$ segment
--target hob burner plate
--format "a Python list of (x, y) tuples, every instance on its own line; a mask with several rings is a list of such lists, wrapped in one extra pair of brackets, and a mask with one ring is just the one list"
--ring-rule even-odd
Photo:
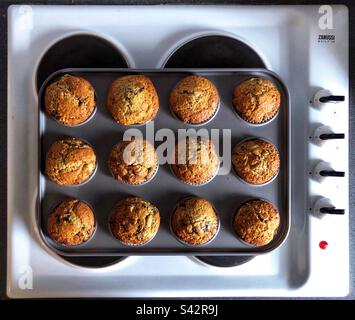
[(84, 34), (76, 34), (60, 40), (47, 49), (39, 63), (36, 76), (36, 82), (37, 90), (38, 92), (42, 84), (50, 74), (58, 70), (66, 68), (124, 68), (128, 67), (128, 63), (122, 53), (111, 43), (107, 40), (96, 35)]

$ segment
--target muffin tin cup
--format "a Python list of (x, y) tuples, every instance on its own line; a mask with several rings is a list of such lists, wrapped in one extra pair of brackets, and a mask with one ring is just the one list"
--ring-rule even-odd
[(255, 201), (264, 201), (270, 204), (274, 207), (278, 214), (280, 218), (280, 225), (281, 223), (281, 217), (278, 209), (273, 203), (266, 199), (262, 198), (249, 198), (238, 205), (235, 209), (232, 216), (231, 226), (234, 234), (239, 241), (245, 245), (254, 248), (259, 248), (267, 246), (271, 244), (274, 240), (277, 235), (280, 228), (280, 226), (276, 229), (272, 240), (267, 244), (260, 246), (249, 243), (242, 239), (237, 232), (234, 227), (234, 223), (236, 215), (239, 209), (240, 208), (244, 205), (250, 202)]
[[(126, 243), (123, 241), (117, 238), (112, 232), (110, 224), (110, 221), (113, 214), (113, 212), (117, 204), (111, 209), (111, 213), (109, 215), (107, 226), (107, 228), (111, 236), (117, 241), (123, 245), (129, 247), (142, 247), (146, 245), (152, 241), (154, 239), (158, 232), (160, 228), (161, 220), (160, 220), (159, 226), (157, 230), (152, 236), (150, 239), (145, 242), (140, 244), (136, 244)], [(160, 216), (160, 211), (159, 214)], [(159, 218), (161, 219), (161, 217)]]
[[(78, 124), (72, 125), (68, 125), (64, 124), (54, 117), (54, 116), (47, 112), (44, 101), (44, 95), (41, 97), (39, 98), (43, 99), (43, 107), (45, 112), (47, 116), (53, 120), (58, 124), (65, 127), (71, 128), (75, 128), (80, 127), (86, 124), (92, 120), (95, 115), (97, 111), (97, 96), (95, 88), (93, 87), (91, 83), (89, 84), (92, 86), (94, 93), (95, 100), (95, 104), (94, 108), (92, 112), (88, 118), (82, 122)], [(52, 83), (60, 79), (62, 75), (60, 76), (54, 77), (49, 83), (45, 82), (42, 87), (41, 90), (45, 91), (44, 89)]]
[(173, 169), (173, 164), (169, 164), (170, 170), (173, 175), (177, 180), (186, 185), (187, 185), (195, 187), (199, 187), (204, 186), (211, 182), (218, 174), (219, 170), (219, 165), (216, 169), (213, 175), (207, 180), (203, 182), (199, 183), (190, 183), (181, 179), (177, 177)]
[(200, 244), (193, 244), (186, 242), (177, 236), (173, 229), (172, 224), (172, 219), (176, 209), (180, 202), (181, 202), (188, 199), (193, 198), (191, 195), (180, 200), (175, 206), (170, 216), (169, 223), (169, 228), (170, 232), (174, 237), (177, 241), (188, 247), (194, 248), (198, 248), (206, 246), (212, 242), (215, 239), (219, 232), (221, 224), (220, 219), (220, 217), (217, 211), (213, 205), (212, 206), (217, 216), (218, 225), (217, 228), (216, 233), (212, 236), (213, 237), (204, 243)]
[[(257, 187), (262, 187), (267, 185), (271, 183), (278, 177), (280, 170), (280, 165), (275, 175), (269, 180), (264, 183), (260, 184), (254, 184), (249, 182), (245, 180), (241, 177), (238, 174), (235, 168), (233, 162), (232, 164), (232, 171), (237, 178), (243, 183), (250, 186)], [(234, 151), (238, 145), (246, 141), (253, 140), (263, 140), (269, 143), (274, 146), (280, 158), (280, 155), (278, 150), (274, 144), (270, 141), (267, 139), (259, 137), (249, 137), (244, 139), (243, 139), (237, 143), (234, 147), (232, 151), (232, 156), (234, 152)]]
[(48, 227), (47, 226), (48, 218), (63, 201), (72, 197), (67, 197), (55, 205), (53, 207), (49, 212), (49, 213), (46, 220), (46, 233), (49, 237), (50, 241), (63, 248), (78, 248), (78, 249), (89, 243), (94, 237), (98, 228), (97, 220), (95, 212), (92, 207), (88, 202), (81, 199), (72, 198), (78, 200), (84, 203), (92, 210), (94, 217), (95, 224), (94, 225), (94, 230), (93, 232), (87, 240), (81, 243), (72, 245), (67, 245), (57, 242), (53, 239), (51, 237), (48, 233), (47, 229)]
[(115, 178), (110, 168), (109, 169), (111, 175), (114, 180), (120, 183), (131, 186), (136, 187), (142, 186), (152, 181), (158, 172), (159, 168), (159, 164), (157, 163), (156, 167), (152, 176), (148, 179), (140, 183), (134, 184), (129, 183), (123, 180), (119, 180), (115, 179)]
[(206, 125), (211, 122), (215, 118), (219, 111), (221, 102), (219, 97), (217, 106), (215, 111), (210, 118), (200, 123), (195, 124), (187, 122), (185, 122), (177, 116), (177, 115), (173, 110), (170, 104), (169, 102), (169, 108), (171, 113), (174, 118), (183, 124), (188, 126), (195, 127), (200, 127)]
[(253, 127), (259, 127), (270, 124), (278, 115), (279, 114), (279, 110), (271, 117), (264, 121), (260, 123), (255, 123), (251, 122), (243, 117), (236, 109), (236, 108), (232, 102), (232, 107), (235, 114), (240, 120), (244, 122)]
[(114, 122), (118, 123), (116, 124), (126, 129), (135, 128), (139, 128), (144, 126), (151, 122), (155, 119), (157, 115), (153, 118), (148, 120), (145, 122), (137, 124), (133, 124), (127, 125), (117, 122), (112, 116), (110, 112), (110, 114)]
[[(69, 188), (76, 187), (80, 187), (86, 184), (92, 180), (96, 173), (98, 169), (98, 160), (97, 153), (93, 146), (86, 140), (82, 138), (79, 138), (71, 136), (63, 136), (65, 137), (60, 137), (56, 140), (55, 141), (68, 139), (69, 138), (74, 138), (82, 141), (91, 147), (96, 157), (96, 163), (95, 168), (91, 174), (87, 179), (82, 182), (78, 184), (75, 184), (61, 185), (57, 183), (50, 179), (50, 178), (45, 172), (44, 174), (48, 180), (49, 180), (53, 183), (59, 186), (66, 187), (71, 187)], [(44, 157), (46, 157), (46, 153), (49, 151), (47, 149)]]

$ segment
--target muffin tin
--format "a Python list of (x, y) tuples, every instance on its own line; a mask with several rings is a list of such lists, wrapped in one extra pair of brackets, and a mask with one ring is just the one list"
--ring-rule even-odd
[[(289, 97), (287, 89), (276, 74), (265, 69), (236, 69), (227, 69), (66, 69), (57, 71), (47, 78), (39, 93), (39, 159), (37, 215), (37, 222), (42, 239), (52, 250), (61, 255), (72, 256), (172, 255), (255, 255), (268, 252), (280, 246), (286, 239), (290, 226), (290, 134)], [(130, 74), (143, 74), (149, 77), (155, 86), (160, 100), (160, 106), (156, 119), (146, 124), (133, 129), (141, 131), (146, 139), (146, 128), (154, 126), (154, 133), (163, 128), (174, 130), (176, 143), (178, 129), (191, 129), (191, 127), (172, 116), (168, 101), (170, 92), (181, 79), (194, 73), (210, 79), (215, 85), (220, 95), (220, 106), (218, 112), (211, 121), (197, 129), (231, 129), (230, 153), (238, 142), (248, 137), (260, 137), (270, 141), (279, 149), (281, 165), (279, 173), (273, 181), (264, 186), (255, 186), (246, 184), (239, 180), (231, 168), (227, 175), (218, 175), (209, 183), (198, 187), (180, 183), (171, 171), (169, 164), (160, 165), (154, 179), (143, 185), (133, 186), (117, 182), (110, 174), (107, 162), (110, 151), (115, 144), (122, 139), (125, 131), (130, 128), (116, 123), (106, 108), (106, 98), (110, 84), (116, 77)], [(46, 113), (43, 104), (44, 90), (49, 83), (67, 73), (83, 77), (92, 84), (96, 92), (97, 106), (96, 114), (87, 122), (77, 127), (65, 127), (49, 117)], [(92, 145), (97, 155), (98, 167), (96, 172), (89, 182), (83, 185), (72, 187), (56, 185), (47, 178), (44, 172), (45, 154), (52, 142), (64, 136), (72, 136), (86, 140)], [(120, 199), (131, 195), (142, 197), (158, 207), (161, 217), (161, 223), (158, 232), (152, 241), (140, 246), (127, 246), (119, 242), (112, 236), (108, 227), (108, 222), (111, 210)], [(169, 226), (171, 214), (178, 201), (189, 196), (203, 197), (212, 203), (219, 215), (220, 223), (219, 232), (212, 241), (202, 246), (190, 246), (178, 241)], [(97, 230), (91, 240), (78, 246), (69, 247), (56, 244), (49, 237), (46, 230), (47, 218), (53, 208), (66, 197), (73, 197), (88, 202), (93, 209), (97, 220)], [(274, 120), (262, 126), (256, 127), (240, 119), (235, 113), (232, 101), (234, 87), (242, 81), (251, 77), (261, 77), (271, 80), (281, 92), (281, 108)], [(280, 226), (277, 234), (272, 242), (265, 246), (259, 247), (248, 245), (237, 237), (234, 231), (232, 222), (236, 208), (250, 198), (259, 198), (269, 200), (280, 212)], [(220, 131), (220, 151), (223, 146), (222, 133)], [(163, 142), (155, 141), (156, 148)]]

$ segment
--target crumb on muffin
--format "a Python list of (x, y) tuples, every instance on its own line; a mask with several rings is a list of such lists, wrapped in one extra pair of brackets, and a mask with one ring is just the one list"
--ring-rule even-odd
[(218, 216), (210, 202), (204, 199), (196, 197), (189, 197), (178, 203), (172, 216), (171, 223), (172, 230), (180, 240), (192, 245), (201, 245), (206, 243), (212, 239), (216, 234), (218, 230), (219, 224)]
[(186, 123), (195, 124), (200, 124), (208, 120), (216, 113), (219, 102), (219, 97), (217, 89), (211, 81), (203, 77), (195, 75), (191, 75), (181, 80), (172, 91), (170, 95), (169, 102), (172, 110), (180, 120)]
[(235, 87), (233, 97), (233, 103), (236, 110), (242, 118), (251, 123), (260, 124), (274, 117), (280, 108), (280, 93), (274, 84), (268, 80), (260, 78), (251, 78), (244, 81)]
[(158, 166), (156, 153), (154, 147), (146, 140), (133, 138), (129, 141), (121, 141), (113, 147), (109, 157), (108, 163), (111, 173), (116, 180), (135, 185), (140, 184), (149, 180), (154, 176)]
[(188, 184), (202, 184), (208, 181), (214, 177), (219, 167), (219, 161), (213, 142), (210, 140), (199, 137), (195, 138), (187, 137), (186, 139), (182, 139), (175, 147), (174, 158), (171, 166), (173, 171), (177, 178)]
[(44, 101), (46, 110), (48, 114), (62, 124), (68, 126), (73, 126), (78, 125), (86, 121), (92, 114), (95, 108), (96, 102), (94, 89), (88, 81), (80, 77), (65, 74), (58, 80), (53, 82), (46, 88)]
[(91, 237), (94, 232), (96, 227), (94, 214), (91, 208), (84, 202), (77, 199), (69, 198), (60, 203), (50, 215), (49, 215), (47, 223), (47, 228), (49, 236), (56, 242), (60, 244), (69, 246), (76, 245), (86, 242)]
[(266, 183), (276, 176), (280, 167), (280, 159), (278, 151), (274, 145), (262, 139), (250, 139), (237, 144), (232, 153), (232, 161), (235, 171), (240, 178), (249, 183), (257, 185)]
[(152, 239), (158, 231), (160, 223), (160, 216), (158, 208), (149, 202), (138, 197), (127, 197), (117, 203), (110, 218), (110, 228), (113, 235), (122, 242), (129, 245), (141, 245), (146, 243)]
[(243, 241), (256, 246), (262, 246), (271, 242), (278, 231), (280, 220), (279, 214), (272, 204), (263, 200), (251, 200), (239, 207), (234, 218), (234, 230)]
[(129, 75), (118, 78), (111, 83), (107, 99), (107, 107), (116, 122), (123, 125), (128, 125), (143, 124), (156, 117), (159, 107), (159, 99), (155, 87), (149, 78), (143, 75)]
[(82, 140), (75, 138), (65, 138), (67, 139), (56, 140), (51, 146), (46, 154), (45, 169), (47, 176), (54, 182), (60, 185), (76, 185), (85, 182), (94, 172), (96, 168), (96, 156), (92, 147)]

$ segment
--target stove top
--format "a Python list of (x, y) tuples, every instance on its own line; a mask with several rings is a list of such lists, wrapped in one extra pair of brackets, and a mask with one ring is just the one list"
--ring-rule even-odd
[[(348, 206), (348, 12), (346, 6), (205, 6), (138, 6), (16, 6), (9, 7), (8, 30), (8, 93), (9, 98), (8, 135), (8, 295), (15, 298), (26, 297), (96, 297), (261, 296), (345, 296), (349, 288)], [(292, 127), (292, 213), (291, 232), (285, 244), (273, 252), (252, 259), (236, 267), (220, 268), (241, 263), (228, 257), (215, 258), (163, 257), (129, 257), (125, 260), (114, 258), (65, 260), (52, 252), (41, 242), (35, 222), (37, 153), (37, 88), (46, 76), (59, 67), (85, 67), (86, 62), (96, 66), (151, 68), (174, 67), (265, 67), (279, 74), (289, 88), (291, 99)], [(330, 89), (333, 95), (345, 95), (345, 101), (336, 104), (312, 102), (313, 96), (320, 89)], [(315, 165), (322, 159), (333, 169), (346, 172), (344, 178), (320, 177)], [(323, 142), (318, 133), (329, 134), (329, 130), (346, 134), (344, 139)], [(334, 206), (346, 210), (344, 215), (319, 214), (318, 208)], [(324, 129), (314, 130), (323, 125), (332, 126)]]

